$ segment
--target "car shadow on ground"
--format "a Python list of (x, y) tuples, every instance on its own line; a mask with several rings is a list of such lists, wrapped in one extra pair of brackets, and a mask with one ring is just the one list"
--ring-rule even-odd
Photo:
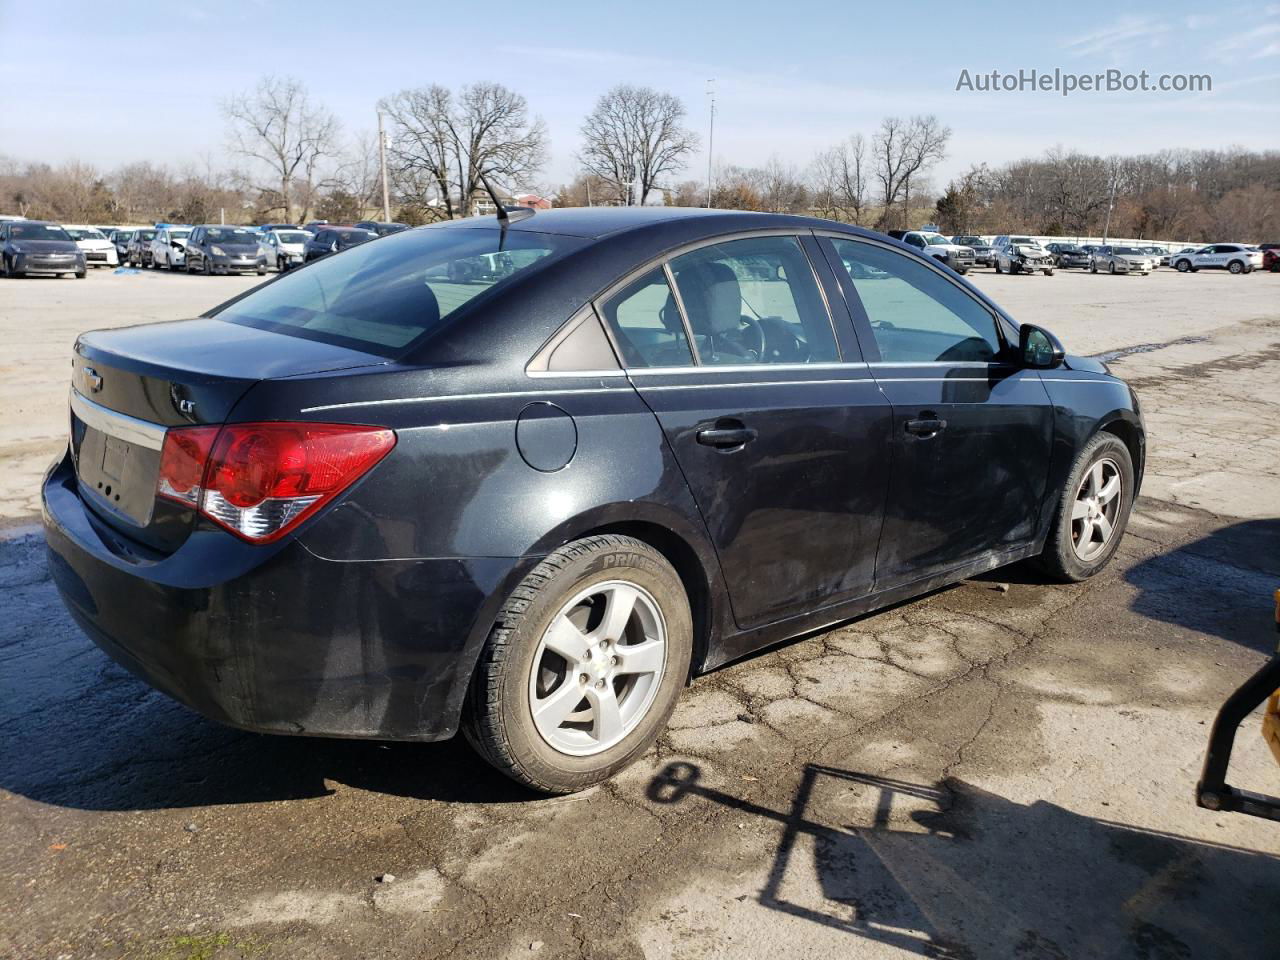
[(1275, 649), (1273, 590), (1280, 588), (1280, 519), (1248, 520), (1219, 528), (1210, 534), (1136, 564), (1125, 572), (1125, 580), (1139, 590), (1131, 605), (1134, 612), (1159, 623), (1166, 623), (1267, 653)]
[(0, 788), (48, 804), (88, 810), (145, 810), (309, 798), (332, 793), (327, 780), (391, 796), (448, 801), (498, 803), (527, 800), (534, 796), (477, 759), (461, 737), (442, 743), (385, 743), (251, 734), (217, 725), (159, 693), (108, 659), (70, 620), (48, 574), (45, 547), (39, 533), (0, 538)]
[[(1280, 936), (1280, 857), (1083, 816), (1044, 800), (1023, 805), (954, 778), (935, 785), (906, 782), (808, 763), (788, 809), (776, 809), (702, 784), (698, 765), (675, 761), (650, 781), (647, 797), (658, 805), (677, 805), (693, 797), (713, 802), (782, 827), (764, 883), (754, 901), (765, 909), (929, 958), (1003, 956), (1037, 960), (1108, 956), (1162, 960), (1269, 955)], [(805, 874), (816, 875), (817, 891), (802, 881)], [(842, 812), (824, 817), (812, 808), (833, 808)]]

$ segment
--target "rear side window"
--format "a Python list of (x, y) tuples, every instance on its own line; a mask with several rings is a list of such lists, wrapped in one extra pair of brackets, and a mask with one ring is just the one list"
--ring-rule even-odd
[(504, 239), (496, 228), (431, 228), (401, 232), (371, 243), (362, 243), (283, 276), (215, 312), (218, 319), (394, 357), (443, 325), (444, 321), (472, 303), (491, 298), (515, 280), (580, 247), (585, 242), (577, 238), (510, 230)]
[(924, 263), (874, 244), (833, 238), (832, 244), (863, 305), (884, 362), (992, 362), (1002, 347), (994, 316), (984, 305)]
[(692, 366), (694, 362), (682, 318), (663, 269), (659, 267), (636, 279), (612, 297), (603, 307), (604, 318), (611, 331), (626, 367), (653, 367)]
[(694, 341), (699, 362), (706, 365), (829, 362), (839, 359), (831, 322), (811, 266), (796, 237), (770, 236), (741, 239), (705, 246), (673, 259), (670, 264)]

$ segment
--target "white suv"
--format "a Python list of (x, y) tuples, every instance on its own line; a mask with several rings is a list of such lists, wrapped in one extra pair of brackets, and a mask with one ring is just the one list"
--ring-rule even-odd
[(1194, 272), (1200, 269), (1226, 269), (1234, 274), (1249, 273), (1261, 267), (1263, 258), (1260, 250), (1254, 250), (1242, 243), (1219, 243), (1205, 246), (1193, 252), (1182, 252), (1172, 256), (1171, 265), (1180, 272)]

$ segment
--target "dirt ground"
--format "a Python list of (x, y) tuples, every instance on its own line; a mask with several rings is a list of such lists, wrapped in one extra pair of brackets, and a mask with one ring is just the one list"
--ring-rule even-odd
[[(587, 794), (551, 800), (530, 796), (481, 765), (462, 743), (408, 745), (273, 738), (219, 728), (152, 691), (109, 662), (69, 621), (49, 580), (37, 528), (39, 475), (63, 442), (69, 349), (80, 329), (194, 315), (257, 279), (95, 274), (83, 281), (0, 281), (0, 796), (0, 958), (450, 957), (735, 958), (783, 957), (1104, 958), (1167, 960), (1274, 957), (1280, 938), (1280, 826), (1196, 809), (1192, 796), (1211, 719), (1222, 699), (1274, 648), (1270, 594), (1280, 580), (1280, 275), (1004, 276), (981, 270), (974, 280), (1019, 317), (1052, 328), (1074, 353), (1113, 354), (1113, 368), (1138, 386), (1152, 444), (1144, 493), (1115, 563), (1087, 585), (1049, 586), (1015, 566), (765, 653), (695, 681), (658, 746), (637, 766)], [(1233, 783), (1280, 794), (1280, 775), (1250, 721), (1239, 738)]]

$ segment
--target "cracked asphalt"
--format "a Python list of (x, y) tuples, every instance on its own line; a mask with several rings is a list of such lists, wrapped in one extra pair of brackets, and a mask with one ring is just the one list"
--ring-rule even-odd
[[(760, 654), (693, 682), (657, 747), (631, 770), (584, 795), (536, 798), (490, 771), (460, 742), (423, 745), (275, 738), (220, 728), (150, 690), (103, 657), (68, 620), (46, 573), (33, 484), (61, 441), (66, 357), (78, 329), (196, 313), (250, 280), (93, 274), (87, 281), (0, 284), (0, 337), (23, 346), (0, 364), (0, 812), (0, 956), (17, 958), (444, 957), (736, 958), (783, 957), (1249, 958), (1274, 956), (1280, 936), (1280, 830), (1274, 824), (1196, 809), (1191, 795), (1217, 705), (1274, 648), (1270, 599), (1280, 570), (1280, 276), (1012, 277), (981, 273), (974, 278), (1019, 317), (1049, 326), (1077, 353), (1118, 352), (1113, 368), (1139, 386), (1152, 443), (1144, 495), (1112, 567), (1086, 585), (1045, 585), (1026, 567), (1011, 567)], [(1280, 773), (1248, 720), (1238, 742), (1232, 782), (1280, 794)]]

